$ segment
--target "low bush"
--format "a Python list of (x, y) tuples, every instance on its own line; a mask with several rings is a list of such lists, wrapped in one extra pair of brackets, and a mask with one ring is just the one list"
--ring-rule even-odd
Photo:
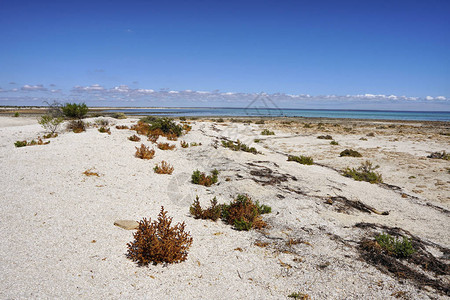
[(307, 294), (298, 292), (294, 292), (288, 295), (289, 299), (290, 298), (301, 300), (309, 300), (312, 298)]
[(387, 233), (383, 233), (374, 238), (378, 244), (383, 250), (387, 251), (389, 255), (395, 256), (399, 258), (406, 258), (412, 255), (415, 251), (411, 243), (408, 238), (403, 236), (402, 239), (398, 238), (395, 238)]
[(182, 148), (188, 148), (189, 147), (189, 143), (185, 142), (186, 141), (181, 141), (180, 144)]
[(72, 131), (75, 133), (80, 133), (84, 131), (86, 131), (86, 124), (81, 120), (71, 120), (67, 125), (67, 129)]
[(312, 128), (312, 125), (309, 123), (304, 123), (303, 127), (306, 128)]
[(140, 137), (134, 134), (135, 135), (133, 135), (129, 137), (128, 136), (128, 140), (135, 142), (139, 142), (141, 139)]
[(242, 151), (256, 154), (260, 153), (254, 147), (250, 147), (240, 142), (240, 140), (235, 141), (237, 142), (231, 141), (222, 141), (222, 146), (226, 148), (228, 148), (234, 151)]
[(191, 142), (190, 145), (192, 147), (197, 146), (201, 146), (202, 144), (203, 143)]
[(164, 150), (173, 150), (175, 147), (175, 145), (171, 145), (168, 143), (158, 143), (157, 146), (159, 149)]
[(118, 119), (127, 119), (127, 117), (124, 113), (120, 112), (116, 112), (118, 113), (114, 113), (112, 116), (113, 118)]
[(220, 218), (221, 214), (221, 205), (219, 205), (218, 206), (216, 197), (213, 198), (210, 202), (211, 202), (211, 206), (206, 209), (202, 209), (202, 208), (199, 201), (199, 197), (197, 195), (195, 201), (194, 199), (194, 203), (190, 206), (190, 211), (191, 215), (193, 215), (195, 219), (209, 219), (215, 221)]
[(38, 122), (44, 129), (52, 134), (53, 134), (58, 131), (59, 128), (61, 124), (64, 120), (62, 117), (54, 117), (50, 115), (43, 115), (39, 120), (38, 118)]
[(262, 219), (260, 215), (262, 211), (267, 211), (270, 209), (265, 209), (263, 210), (256, 204), (246, 195), (239, 194), (231, 203), (222, 205), (222, 218), (226, 223), (234, 226), (238, 230), (249, 230), (253, 228), (260, 229), (266, 227), (267, 225)]
[(344, 157), (348, 156), (353, 157), (362, 157), (362, 156), (358, 151), (350, 149), (346, 149), (340, 153), (340, 157)]
[(163, 160), (164, 161), (161, 161), (160, 165), (156, 165), (154, 168), (154, 172), (158, 174), (172, 174), (172, 173), (174, 169), (170, 164)]
[(275, 134), (274, 132), (267, 129), (264, 129), (261, 133), (261, 135), (275, 135)]
[(119, 130), (130, 129), (128, 126), (124, 125), (118, 125), (114, 127)]
[(331, 139), (333, 139), (331, 135), (322, 135), (317, 137), (319, 139), (333, 140)]
[(51, 138), (55, 138), (59, 135), (56, 133), (50, 133), (46, 135), (43, 135), (43, 138), (47, 139)]
[(14, 143), (15, 147), (23, 147), (27, 146), (27, 141), (25, 140), (23, 141), (17, 141)]
[(261, 139), (254, 139), (254, 142), (257, 143), (261, 142)]
[(449, 154), (444, 151), (442, 153), (440, 152), (434, 152), (427, 156), (427, 158), (437, 159), (450, 160), (450, 154)]
[(110, 129), (109, 127), (105, 127), (103, 126), (101, 127), (97, 130), (101, 133), (106, 133), (110, 135), (111, 133)]
[(154, 149), (151, 149), (143, 144), (142, 143), (140, 148), (136, 147), (135, 146), (136, 150), (135, 157), (142, 159), (151, 159), (154, 157), (155, 151)]
[(102, 126), (109, 126), (110, 123), (108, 119), (96, 119), (95, 122), (95, 124)]
[(39, 136), (37, 140), (38, 141), (32, 140), (29, 142), (25, 141), (27, 140), (21, 141), (17, 141), (14, 143), (15, 147), (23, 147), (27, 146), (42, 145), (46, 145), (50, 143), (50, 141), (48, 141), (44, 142)]
[(19, 117), (20, 115), (20, 113), (19, 112), (15, 112), (13, 116), (14, 117)]
[(369, 137), (373, 137), (376, 135), (372, 132), (369, 133), (365, 136)]
[(215, 168), (211, 173), (211, 175), (206, 176), (206, 174), (198, 170), (194, 171), (191, 177), (192, 183), (209, 187), (213, 184), (217, 183), (219, 171)]
[(176, 263), (181, 262), (187, 259), (188, 250), (192, 244), (193, 240), (189, 232), (185, 232), (185, 223), (179, 223), (174, 226), (171, 226), (173, 218), (167, 216), (167, 213), (162, 206), (161, 210), (156, 221), (151, 222), (151, 219), (148, 220), (145, 218), (139, 222), (139, 226), (137, 230), (133, 235), (134, 241), (127, 244), (128, 250), (127, 257), (141, 265), (147, 265), (152, 262), (155, 265), (159, 263)]
[(379, 166), (374, 167), (370, 161), (365, 161), (365, 162), (361, 164), (358, 168), (347, 168), (343, 171), (343, 175), (347, 177), (353, 178), (355, 180), (360, 181), (364, 181), (372, 183), (381, 183), (382, 181), (382, 175), (373, 171), (379, 168)]
[(308, 165), (313, 165), (313, 158), (306, 156), (297, 156), (289, 155), (287, 161), (293, 161), (297, 162), (301, 164)]
[(216, 120), (216, 122), (221, 123), (225, 122), (224, 121), (224, 119), (222, 118), (220, 118)]
[(165, 134), (173, 134), (177, 136), (177, 137), (183, 134), (183, 126), (176, 124), (172, 119), (165, 117), (162, 118), (150, 116), (148, 117), (143, 118), (139, 121), (141, 122), (149, 124), (149, 129), (152, 130), (159, 129)]
[(85, 103), (79, 103), (81, 104), (73, 103), (65, 103), (61, 108), (63, 113), (66, 117), (73, 118), (81, 119), (82, 118), (87, 114), (88, 110), (88, 108)]
[(339, 143), (333, 140), (333, 141), (330, 142), (331, 145), (339, 145)]
[(177, 135), (173, 134), (169, 134), (165, 135), (168, 140), (173, 141), (177, 141), (178, 139)]

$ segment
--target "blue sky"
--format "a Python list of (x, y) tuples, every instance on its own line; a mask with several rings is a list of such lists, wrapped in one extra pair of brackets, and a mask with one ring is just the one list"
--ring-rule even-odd
[(0, 1), (0, 105), (41, 105), (44, 100), (85, 101), (88, 105), (137, 106), (244, 106), (259, 93), (264, 92), (277, 101), (280, 107), (439, 110), (450, 110), (450, 1), (383, 1), (101, 1)]

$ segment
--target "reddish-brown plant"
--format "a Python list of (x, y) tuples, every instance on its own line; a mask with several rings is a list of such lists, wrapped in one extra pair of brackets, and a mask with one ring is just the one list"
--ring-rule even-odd
[(168, 143), (158, 143), (157, 146), (159, 149), (164, 150), (173, 150), (175, 147), (175, 145), (171, 145)]
[(177, 135), (172, 133), (173, 134), (165, 134), (164, 136), (169, 140), (173, 141), (177, 141), (178, 139)]
[(172, 174), (172, 173), (174, 169), (170, 164), (163, 160), (160, 165), (156, 165), (154, 168), (155, 173), (162, 174)]
[(154, 149), (151, 149), (143, 144), (142, 143), (140, 148), (136, 147), (135, 146), (136, 150), (135, 156), (138, 158), (145, 159), (151, 159), (154, 157), (155, 151)]
[(149, 135), (148, 134), (150, 130), (150, 125), (143, 122), (138, 122), (137, 124), (132, 126), (131, 129), (136, 131), (138, 134), (147, 135)]
[(260, 212), (260, 208), (246, 195), (238, 195), (234, 201), (227, 205), (222, 205), (222, 216), (225, 222), (229, 224), (234, 226), (237, 230), (248, 230), (252, 228), (261, 229), (268, 225), (261, 219)]
[(180, 144), (182, 148), (188, 148), (189, 147), (189, 143), (185, 142), (186, 141), (181, 141)]
[(188, 252), (193, 240), (189, 232), (185, 232), (185, 223), (179, 223), (174, 226), (170, 226), (173, 218), (167, 216), (167, 211), (164, 211), (164, 207), (161, 207), (161, 210), (156, 221), (151, 222), (151, 219), (148, 220), (145, 218), (139, 222), (139, 228), (133, 235), (134, 241), (127, 244), (128, 250), (127, 257), (141, 265), (147, 265), (152, 262), (155, 265), (159, 263), (176, 263), (181, 262), (187, 259)]
[(142, 139), (141, 138), (134, 134), (135, 135), (131, 135), (133, 136), (128, 137), (129, 140), (134, 142), (138, 142)]
[(214, 221), (216, 221), (221, 215), (221, 205), (218, 205), (218, 203), (216, 197), (214, 197), (211, 201), (211, 206), (205, 209), (202, 209), (202, 208), (199, 201), (199, 197), (197, 196), (190, 208), (190, 212), (192, 216), (193, 215), (195, 219), (210, 219)]

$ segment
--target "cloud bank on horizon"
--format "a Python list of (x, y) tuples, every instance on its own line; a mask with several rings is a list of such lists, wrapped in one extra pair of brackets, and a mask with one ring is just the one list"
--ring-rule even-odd
[(312, 95), (308, 94), (266, 93), (222, 92), (218, 90), (208, 91), (183, 90), (132, 88), (127, 85), (120, 85), (109, 88), (98, 84), (83, 86), (77, 85), (69, 90), (56, 89), (54, 83), (46, 87), (42, 84), (26, 84), (19, 88), (4, 89), (0, 88), (0, 105), (17, 105), (40, 106), (47, 102), (57, 101), (62, 103), (69, 102), (84, 102), (91, 106), (109, 106), (118, 107), (122, 106), (141, 107), (149, 106), (182, 107), (244, 107), (258, 96), (263, 94), (271, 99), (278, 107), (287, 108), (318, 108), (369, 109), (398, 109), (407, 107), (413, 110), (450, 110), (450, 98), (443, 96), (433, 96), (419, 97), (399, 95), (369, 94), (343, 95)]

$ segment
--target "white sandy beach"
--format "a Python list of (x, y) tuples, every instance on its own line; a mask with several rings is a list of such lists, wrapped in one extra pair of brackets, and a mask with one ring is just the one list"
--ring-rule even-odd
[[(426, 250), (448, 266), (450, 242), (450, 161), (425, 158), (432, 152), (450, 150), (450, 137), (417, 124), (389, 127), (389, 122), (354, 126), (349, 131), (327, 123), (322, 129), (272, 122), (267, 124), (219, 123), (204, 121), (191, 121), (192, 131), (176, 141), (167, 141), (177, 147), (172, 151), (162, 151), (142, 137), (143, 144), (155, 147), (156, 155), (151, 161), (134, 158), (135, 147), (141, 145), (126, 139), (136, 132), (111, 128), (111, 135), (105, 134), (92, 127), (81, 133), (63, 131), (47, 145), (15, 148), (14, 141), (35, 139), (45, 133), (35, 119), (23, 117), (16, 118), (1, 116), (0, 121), (0, 184), (2, 188), (0, 196), (0, 299), (50, 298), (115, 299), (133, 298), (160, 299), (286, 299), (293, 291), (307, 294), (313, 299), (395, 299), (397, 294), (412, 299), (448, 299), (449, 295), (428, 286), (419, 287), (413, 282), (384, 272), (362, 259), (358, 246), (359, 241), (374, 232), (354, 225), (361, 222), (401, 228), (428, 243)], [(126, 257), (127, 243), (133, 240), (132, 232), (112, 225), (118, 219), (140, 220), (144, 217), (156, 218), (162, 205), (175, 222), (184, 221), (194, 240), (187, 260), (179, 264), (139, 267)], [(273, 212), (263, 217), (270, 227), (262, 231), (239, 232), (220, 221), (214, 222), (194, 219), (189, 213), (189, 207), (197, 195), (205, 206), (215, 195), (220, 203), (230, 202), (238, 194), (248, 194), (252, 199), (271, 206)], [(355, 181), (340, 174), (337, 170), (356, 166), (368, 159), (378, 166), (386, 185)], [(357, 200), (380, 211), (388, 211), (389, 215), (374, 214), (326, 203), (329, 196)], [(215, 168), (220, 171), (218, 184), (208, 188), (190, 183), (191, 173), (197, 169), (208, 173)], [(244, 142), (257, 148), (262, 154), (235, 152), (220, 146), (221, 137)], [(312, 156), (318, 165), (309, 166), (287, 161), (287, 154)], [(153, 167), (163, 159), (174, 166), (173, 175), (160, 175), (153, 172)], [(362, 158), (339, 157), (340, 151), (352, 148), (364, 154)], [(449, 287), (450, 274), (436, 275), (429, 271), (426, 275)], [(340, 145), (334, 146), (327, 140), (316, 139), (321, 134), (330, 134)], [(132, 125), (137, 119), (119, 120), (106, 118), (115, 124)], [(180, 141), (203, 143), (198, 147), (180, 148)], [(97, 171), (101, 177), (88, 177), (82, 173), (89, 169)], [(274, 130), (275, 136), (260, 136), (263, 128)], [(266, 174), (275, 179), (271, 184), (265, 184), (269, 179), (257, 174)], [(302, 242), (290, 246), (286, 244), (291, 238)], [(254, 245), (256, 241), (267, 243), (264, 247)]]

